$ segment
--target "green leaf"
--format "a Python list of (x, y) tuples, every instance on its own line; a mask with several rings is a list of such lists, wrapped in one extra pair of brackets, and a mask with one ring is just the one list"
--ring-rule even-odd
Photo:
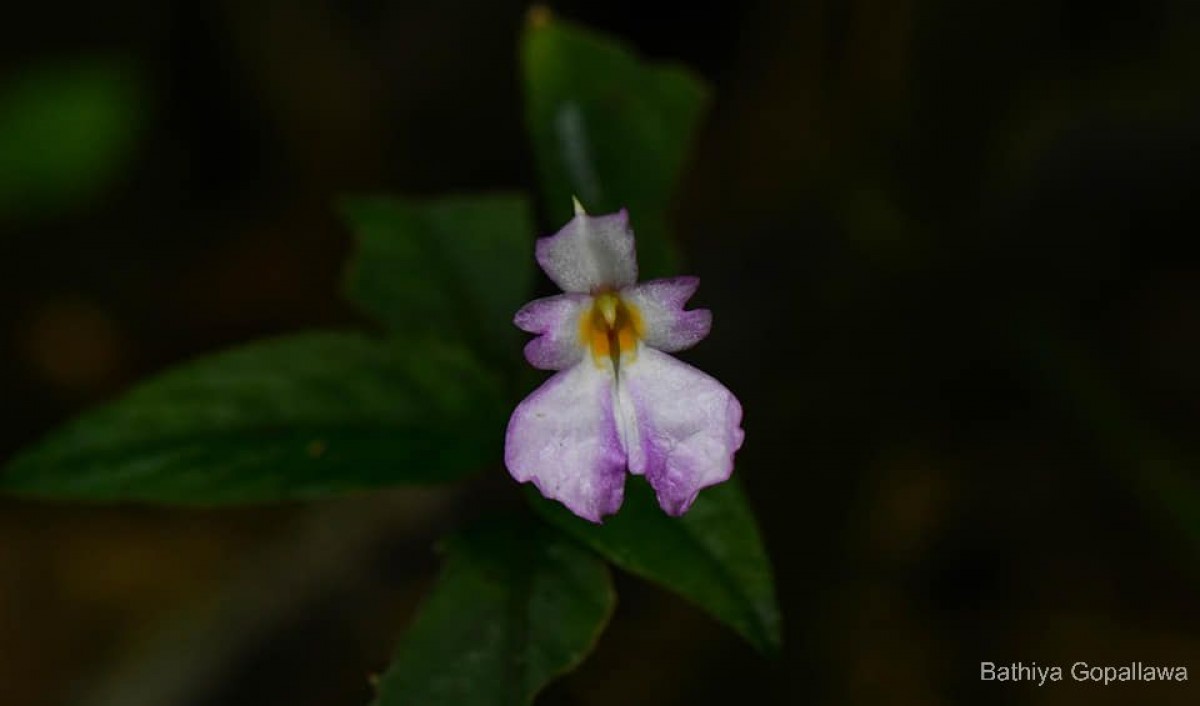
[(393, 662), (380, 681), (377, 705), (512, 706), (531, 703), (536, 693), (550, 681), (578, 665), (596, 642), (614, 609), (615, 595), (606, 565), (592, 553), (543, 525), (527, 520), (520, 524), (493, 523), (476, 527), (448, 542), (443, 572), (399, 646)]
[(469, 356), (454, 348), (378, 341), (358, 334), (313, 333), (255, 343), (180, 366), (146, 382), (113, 403), (85, 415), (14, 460), (0, 477), (0, 490), (45, 496), (199, 504), (271, 501), (319, 496), (351, 489), (392, 484), (454, 480), (499, 458), (505, 411), (497, 385)]
[(546, 500), (531, 490), (529, 497), (539, 514), (622, 568), (680, 594), (738, 632), (759, 650), (773, 656), (781, 646), (780, 617), (774, 591), (771, 567), (745, 496), (735, 480), (704, 490), (690, 510), (681, 518), (671, 518), (660, 509), (650, 488), (643, 480), (631, 477), (626, 487), (626, 495), (622, 511), (599, 526), (580, 519), (557, 503)]
[(682, 66), (646, 64), (622, 44), (570, 24), (551, 19), (544, 13), (534, 13), (525, 33), (522, 50), (528, 127), (532, 135), (547, 213), (553, 223), (562, 224), (572, 217), (572, 195), (577, 196), (590, 213), (608, 213), (627, 206), (638, 240), (642, 279), (675, 274), (673, 249), (667, 235), (666, 213), (691, 143), (708, 101), (707, 86)]
[(130, 157), (140, 122), (140, 85), (133, 75), (115, 62), (94, 61), (89, 63), (37, 66), (13, 75), (0, 89), (0, 197), (0, 220), (58, 211), (86, 199), (111, 180)]
[(402, 335), (432, 334), (504, 357), (513, 357), (519, 349), (518, 332), (512, 324), (513, 314), (528, 300), (533, 284), (533, 229), (527, 199), (518, 195), (493, 195), (421, 201), (384, 197), (348, 198), (342, 206), (357, 235), (358, 247), (347, 273), (348, 296), (392, 331)]

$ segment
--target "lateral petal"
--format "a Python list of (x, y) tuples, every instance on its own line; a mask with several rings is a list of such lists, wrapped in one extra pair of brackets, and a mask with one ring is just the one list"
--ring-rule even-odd
[(588, 293), (603, 288), (621, 288), (636, 282), (637, 270), (634, 235), (628, 224), (628, 213), (623, 209), (615, 214), (596, 216), (579, 213), (555, 234), (538, 240), (535, 248), (537, 261), (548, 276), (565, 292)]
[(710, 331), (712, 319), (711, 312), (706, 309), (686, 310), (682, 308), (695, 292), (699, 284), (699, 278), (690, 275), (649, 281), (624, 289), (620, 295), (638, 309), (644, 325), (643, 339), (646, 344), (661, 351), (673, 352), (689, 348), (705, 338)]
[(629, 471), (644, 475), (656, 493), (660, 506), (670, 515), (679, 516), (688, 510), (701, 489), (727, 480), (733, 471), (733, 456), (745, 438), (741, 428), (742, 408), (735, 396), (717, 380), (695, 368), (653, 348), (642, 346), (634, 362), (622, 368), (618, 393), (622, 435), (627, 446)]
[(586, 360), (554, 375), (516, 407), (506, 430), (505, 463), (512, 476), (520, 482), (532, 482), (545, 497), (559, 501), (580, 517), (599, 523), (603, 516), (615, 513), (623, 502), (626, 456), (620, 441), (613, 412), (614, 394), (614, 376), (611, 368), (601, 368)]
[(527, 304), (515, 314), (514, 324), (522, 330), (539, 335), (525, 345), (524, 354), (529, 363), (537, 368), (549, 370), (563, 370), (577, 363), (582, 359), (585, 348), (579, 339), (579, 318), (592, 301), (590, 296), (579, 294), (563, 294), (535, 300)]

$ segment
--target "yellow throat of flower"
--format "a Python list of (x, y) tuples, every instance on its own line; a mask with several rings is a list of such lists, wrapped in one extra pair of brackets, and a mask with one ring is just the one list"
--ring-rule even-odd
[(616, 292), (602, 292), (595, 297), (592, 307), (580, 318), (580, 340), (590, 347), (595, 363), (601, 367), (606, 360), (612, 360), (615, 369), (619, 369), (622, 357), (626, 354), (632, 355), (636, 354), (637, 342), (642, 336), (644, 328), (642, 318), (636, 307), (620, 298)]

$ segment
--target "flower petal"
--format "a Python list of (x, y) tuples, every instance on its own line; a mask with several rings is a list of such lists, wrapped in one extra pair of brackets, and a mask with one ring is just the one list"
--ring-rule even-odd
[(683, 306), (694, 293), (699, 285), (699, 278), (688, 276), (652, 280), (623, 290), (620, 295), (636, 307), (641, 315), (644, 326), (643, 339), (646, 344), (662, 351), (673, 352), (689, 348), (705, 338), (710, 331), (712, 319), (711, 313), (708, 309), (683, 310)]
[(554, 235), (538, 240), (536, 244), (536, 258), (547, 275), (565, 292), (588, 293), (604, 287), (619, 288), (633, 284), (636, 280), (637, 270), (634, 236), (628, 224), (628, 213), (623, 209), (617, 213), (594, 217), (580, 212)]
[(687, 511), (701, 489), (727, 480), (733, 471), (733, 456), (742, 444), (744, 433), (740, 426), (742, 415), (741, 405), (731, 392), (715, 379), (687, 364), (659, 351), (643, 346), (634, 361), (622, 367), (618, 394), (622, 437), (628, 452), (629, 471), (645, 476), (655, 491), (660, 505), (668, 514), (678, 516)]
[(626, 456), (619, 439), (613, 412), (614, 379), (611, 367), (603, 369), (586, 360), (571, 368), (558, 372), (519, 404), (511, 417), (506, 434), (505, 463), (512, 476), (520, 482), (532, 481), (544, 496), (561, 502), (577, 515), (594, 522), (600, 522), (603, 516), (615, 513), (623, 502)]
[(514, 324), (522, 330), (540, 335), (527, 343), (524, 349), (525, 358), (536, 368), (551, 370), (563, 370), (577, 363), (582, 359), (585, 348), (579, 339), (579, 318), (592, 301), (591, 297), (578, 294), (564, 294), (534, 300), (520, 309), (514, 317)]

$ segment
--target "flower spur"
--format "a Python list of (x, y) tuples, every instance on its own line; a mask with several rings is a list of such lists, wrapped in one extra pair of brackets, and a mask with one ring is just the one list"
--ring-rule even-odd
[(646, 476), (664, 512), (677, 517), (687, 511), (701, 489), (728, 480), (733, 470), (733, 456), (743, 443), (742, 408), (733, 394), (715, 379), (667, 354), (691, 347), (708, 335), (711, 324), (710, 311), (682, 309), (699, 284), (697, 277), (677, 277), (638, 283), (634, 239), (625, 210), (602, 216), (588, 216), (576, 200), (574, 217), (559, 232), (536, 242), (536, 260), (563, 294), (532, 301), (515, 314), (515, 325), (538, 336), (525, 345), (525, 357), (536, 368), (558, 371), (515, 408), (506, 431), (505, 464), (516, 481), (533, 483), (544, 496), (560, 501), (577, 515), (595, 523), (618, 511), (624, 499), (625, 472)]

